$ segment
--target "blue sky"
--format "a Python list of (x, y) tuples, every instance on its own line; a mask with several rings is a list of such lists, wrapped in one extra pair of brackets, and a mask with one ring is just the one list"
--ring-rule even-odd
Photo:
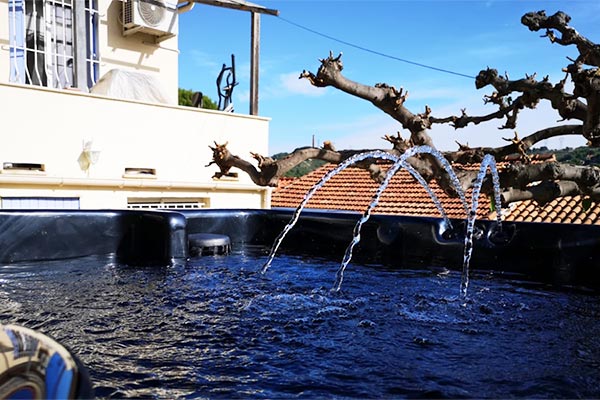
[[(482, 97), (492, 92), (491, 88), (476, 90), (473, 79), (420, 67), (371, 53), (299, 28), (288, 21), (354, 45), (395, 57), (472, 76), (489, 66), (516, 79), (537, 72), (539, 78), (548, 75), (554, 83), (563, 77), (561, 70), (567, 63), (567, 56), (576, 57), (576, 49), (551, 44), (537, 32), (531, 32), (520, 23), (521, 16), (528, 11), (546, 10), (547, 15), (562, 10), (572, 17), (571, 24), (581, 33), (595, 42), (600, 43), (600, 2), (596, 0), (545, 1), (489, 0), (454, 1), (448, 0), (389, 0), (385, 1), (343, 0), (255, 0), (261, 5), (279, 10), (281, 18), (267, 15), (261, 16), (259, 115), (270, 118), (270, 154), (310, 145), (314, 134), (317, 144), (330, 139), (338, 149), (390, 148), (380, 137), (401, 131), (400, 125), (368, 102), (330, 88), (315, 88), (297, 77), (305, 69), (316, 73), (320, 58), (326, 57), (330, 51), (343, 53), (344, 75), (350, 79), (369, 85), (382, 82), (409, 90), (410, 96), (405, 104), (412, 112), (422, 112), (427, 103), (435, 116), (457, 115), (464, 106), (469, 114), (481, 114), (493, 111), (492, 106), (483, 106)], [(215, 81), (223, 63), (229, 64), (232, 52), (236, 58), (236, 73), (239, 83), (234, 92), (235, 112), (249, 113), (250, 13), (197, 4), (193, 10), (181, 16), (179, 31), (179, 87), (202, 91), (213, 99), (218, 99)], [(461, 130), (437, 125), (430, 133), (440, 150), (456, 150), (455, 140), (474, 146), (496, 146), (505, 144), (501, 137), (512, 137), (514, 131), (498, 130), (501, 120)], [(536, 110), (523, 112), (517, 130), (521, 137), (545, 126), (554, 125), (559, 118), (545, 103)], [(586, 144), (583, 138), (565, 138), (541, 143), (553, 148)]]

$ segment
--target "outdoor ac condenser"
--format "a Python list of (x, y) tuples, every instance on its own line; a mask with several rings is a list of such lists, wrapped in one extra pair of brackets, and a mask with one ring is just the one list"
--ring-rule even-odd
[(123, 28), (123, 34), (126, 36), (139, 32), (150, 34), (157, 37), (157, 42), (176, 35), (177, 26), (177, 4), (175, 0), (126, 0), (123, 4), (122, 14)]

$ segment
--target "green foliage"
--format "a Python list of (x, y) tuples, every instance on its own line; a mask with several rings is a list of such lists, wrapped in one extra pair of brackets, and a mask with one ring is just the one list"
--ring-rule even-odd
[[(585, 146), (574, 148), (567, 147), (563, 149), (553, 150), (549, 149), (545, 146), (543, 146), (532, 150), (533, 154), (539, 153), (543, 154), (547, 154), (549, 153), (554, 154), (558, 162), (568, 163), (573, 165), (600, 166), (600, 148), (589, 147)], [(580, 204), (584, 211), (589, 211), (593, 204), (592, 200), (588, 197), (583, 197)]]
[[(193, 90), (178, 88), (178, 104), (182, 106), (192, 106), (192, 99), (194, 92)], [(218, 109), (218, 105), (206, 95), (203, 95), (203, 104), (202, 108), (215, 110)]]
[(182, 106), (191, 106), (192, 104), (192, 99), (193, 91), (180, 88), (178, 90), (178, 104)]
[[(324, 165), (327, 162), (320, 160), (314, 160), (310, 159), (302, 162), (293, 168), (284, 175), (286, 177), (299, 177), (303, 176)], [(278, 153), (272, 156), (273, 159), (278, 160), (283, 158), (289, 155), (289, 153)]]
[(549, 149), (545, 146), (543, 146), (532, 150), (532, 154), (537, 154), (539, 153), (544, 154), (553, 153), (556, 157), (557, 161), (577, 165), (600, 165), (600, 148), (589, 147), (585, 146), (574, 148), (567, 147), (563, 149), (553, 150)]
[[(564, 162), (579, 165), (600, 165), (600, 148), (595, 148), (584, 146), (576, 148), (572, 148), (568, 147), (563, 149), (554, 150), (544, 146), (530, 150), (532, 154), (546, 154), (550, 153), (554, 154), (559, 162)], [(283, 176), (290, 177), (301, 177), (326, 164), (326, 162), (321, 160), (306, 160), (290, 170)], [(272, 158), (276, 160), (281, 159), (289, 155), (289, 153), (284, 152), (273, 155)], [(495, 206), (492, 201), (490, 208), (491, 212), (495, 210)]]

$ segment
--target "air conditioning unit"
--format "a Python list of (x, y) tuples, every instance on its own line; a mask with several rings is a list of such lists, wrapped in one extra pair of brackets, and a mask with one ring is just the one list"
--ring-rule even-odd
[(177, 17), (178, 13), (176, 0), (126, 0), (123, 4), (122, 20), (123, 22), (123, 34), (126, 36), (139, 32), (150, 34), (157, 37), (158, 41), (175, 36), (177, 27)]

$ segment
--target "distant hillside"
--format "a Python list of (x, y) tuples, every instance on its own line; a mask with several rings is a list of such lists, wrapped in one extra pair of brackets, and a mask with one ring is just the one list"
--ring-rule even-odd
[[(327, 163), (321, 160), (306, 160), (301, 163), (290, 170), (283, 176), (290, 177), (301, 177), (318, 168)], [(286, 157), (290, 153), (281, 152), (283, 153), (278, 153), (272, 156), (273, 159), (278, 160)]]
[(550, 153), (554, 154), (559, 162), (564, 162), (576, 165), (600, 165), (600, 148), (595, 148), (584, 146), (573, 148), (568, 147), (563, 149), (549, 149), (543, 145), (542, 147), (530, 150), (532, 154), (546, 154)]

